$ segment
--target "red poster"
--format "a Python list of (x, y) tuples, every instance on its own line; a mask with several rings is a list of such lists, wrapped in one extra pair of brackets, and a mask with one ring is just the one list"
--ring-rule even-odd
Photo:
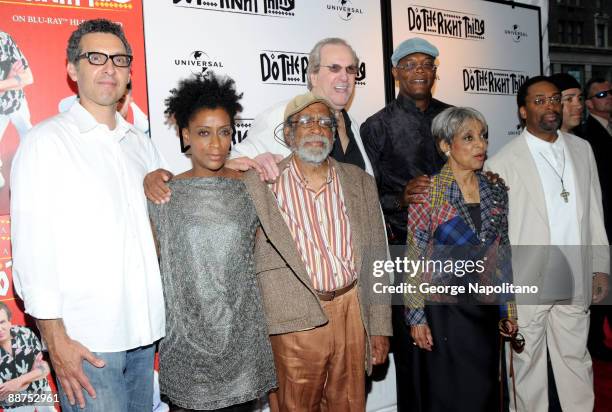
[(20, 140), (27, 131), (33, 125), (68, 108), (75, 99), (76, 88), (66, 74), (66, 47), (69, 36), (84, 19), (105, 18), (121, 24), (132, 47), (134, 57), (132, 69), (132, 101), (126, 114), (128, 120), (148, 130), (147, 116), (148, 110), (147, 102), (142, 10), (142, 0), (0, 0), (0, 84), (9, 77), (18, 75), (23, 88), (7, 90), (0, 85), (0, 159), (2, 163), (0, 182), (0, 301), (6, 303), (13, 313), (12, 324), (34, 327), (33, 323), (24, 316), (21, 303), (14, 295), (11, 270), (10, 224), (9, 207), (9, 189), (11, 162)]

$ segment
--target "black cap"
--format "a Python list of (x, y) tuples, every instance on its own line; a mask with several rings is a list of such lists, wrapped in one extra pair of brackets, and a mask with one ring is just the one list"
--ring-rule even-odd
[(558, 73), (549, 77), (551, 82), (558, 88), (560, 92), (568, 89), (575, 88), (581, 89), (581, 87), (577, 80), (572, 76), (566, 73)]

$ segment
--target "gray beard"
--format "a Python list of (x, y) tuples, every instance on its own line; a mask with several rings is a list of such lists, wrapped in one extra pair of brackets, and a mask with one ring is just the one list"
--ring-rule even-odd
[[(303, 161), (317, 165), (321, 164), (327, 159), (333, 148), (333, 141), (331, 142), (325, 137), (317, 135), (308, 135), (303, 137), (298, 146), (294, 148), (295, 154)], [(323, 148), (314, 148), (306, 147), (304, 143), (319, 142), (323, 144)]]

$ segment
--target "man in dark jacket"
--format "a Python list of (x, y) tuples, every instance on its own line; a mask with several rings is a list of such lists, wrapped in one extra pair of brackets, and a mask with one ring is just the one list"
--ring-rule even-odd
[[(399, 93), (396, 99), (364, 122), (361, 127), (360, 132), (366, 151), (373, 167), (387, 228), (389, 244), (402, 245), (406, 243), (408, 193), (411, 185), (428, 186), (428, 178), (412, 179), (424, 175), (431, 175), (438, 172), (445, 161), (438, 152), (431, 131), (431, 123), (434, 117), (450, 105), (434, 99), (431, 92), (436, 78), (436, 59), (440, 53), (435, 46), (421, 38), (411, 38), (401, 43), (395, 50), (391, 58), (393, 66), (392, 73), (399, 86)], [(419, 377), (414, 358), (418, 357), (418, 351), (414, 349), (407, 326), (404, 321), (403, 305), (393, 305), (393, 322), (394, 336), (392, 342), (396, 372), (398, 410), (402, 412), (418, 410)], [(396, 275), (395, 283), (402, 282)]]

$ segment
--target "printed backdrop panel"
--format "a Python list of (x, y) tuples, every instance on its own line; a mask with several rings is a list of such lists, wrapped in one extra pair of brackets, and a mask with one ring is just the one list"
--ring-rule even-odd
[(360, 122), (385, 104), (380, 2), (376, 0), (228, 0), (207, 1), (193, 0), (144, 0), (144, 12), (152, 137), (168, 161), (173, 172), (183, 171), (190, 166), (188, 158), (180, 152), (180, 144), (174, 129), (164, 122), (164, 100), (179, 80), (195, 73), (202, 73), (210, 70), (231, 76), (236, 82), (238, 90), (244, 92), (243, 104), (244, 110), (237, 124), (236, 142), (244, 139), (254, 117), (260, 112), (278, 102), (306, 92), (308, 54), (316, 42), (326, 37), (342, 37), (354, 47), (361, 61), (355, 94), (350, 111)]
[(489, 127), (489, 155), (493, 153), (521, 131), (517, 115), (516, 91), (527, 78), (541, 73), (541, 62), (539, 10), (518, 5), (512, 6), (500, 3), (477, 0), (440, 0), (432, 1), (410, 0), (392, 0), (392, 27), (394, 48), (405, 39), (416, 36), (423, 37), (438, 47), (440, 54), (438, 60), (438, 78), (434, 91), (434, 97), (450, 104), (473, 107), (485, 114)]

